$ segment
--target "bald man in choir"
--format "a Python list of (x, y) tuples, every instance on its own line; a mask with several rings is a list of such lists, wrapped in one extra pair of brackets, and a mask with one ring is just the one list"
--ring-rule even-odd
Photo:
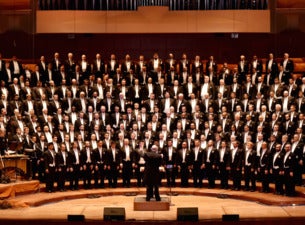
[(159, 193), (159, 186), (161, 183), (161, 177), (160, 173), (159, 168), (161, 165), (162, 160), (162, 156), (158, 153), (158, 146), (154, 145), (151, 147), (151, 151), (148, 152), (144, 154), (145, 165), (144, 176), (144, 182), (147, 188), (146, 189), (146, 201), (151, 201), (149, 200), (155, 196), (155, 201), (160, 201), (161, 199)]

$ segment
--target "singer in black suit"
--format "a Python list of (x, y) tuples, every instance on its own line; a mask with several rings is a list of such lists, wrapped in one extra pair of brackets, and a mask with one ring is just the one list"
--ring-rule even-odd
[(297, 165), (297, 161), (296, 156), (291, 150), (291, 144), (286, 144), (285, 147), (285, 154), (283, 158), (283, 171), (281, 172), (284, 176), (285, 194), (287, 196), (295, 196), (295, 181), (294, 177), (295, 165)]
[(144, 158), (146, 165), (145, 163), (144, 178), (144, 183), (145, 183), (147, 187), (146, 192), (146, 201), (150, 201), (154, 194), (156, 201), (160, 201), (161, 199), (159, 193), (159, 186), (161, 182), (161, 177), (160, 173), (159, 168), (161, 165), (162, 158), (160, 154), (158, 154), (158, 147), (155, 145), (153, 145), (150, 152), (145, 153)]
[(54, 144), (52, 143), (48, 143), (48, 149), (44, 154), (43, 156), (45, 164), (46, 183), (46, 191), (50, 193), (54, 191), (55, 172), (56, 160), (56, 154), (54, 150)]
[(254, 144), (252, 142), (248, 142), (247, 141), (246, 146), (244, 153), (245, 156), (244, 161), (244, 173), (245, 187), (245, 191), (249, 191), (250, 189), (250, 181), (251, 183), (251, 190), (252, 192), (256, 190), (256, 175), (255, 175), (257, 167), (257, 153), (253, 148)]
[(210, 140), (209, 139), (207, 148), (205, 150), (205, 157), (202, 158), (204, 158), (203, 161), (205, 165), (206, 172), (208, 180), (208, 188), (215, 188), (215, 180), (218, 164), (219, 166), (219, 153), (217, 149), (215, 147), (214, 149), (214, 144), (213, 140)]
[(167, 146), (164, 148), (162, 153), (163, 155), (163, 163), (166, 170), (166, 174), (167, 184), (169, 187), (174, 187), (176, 184), (175, 179), (176, 181), (177, 170), (176, 161), (177, 151), (176, 153), (176, 148), (173, 147), (173, 142), (170, 138), (167, 142)]
[[(104, 188), (104, 183), (106, 167), (106, 150), (107, 149), (103, 148), (103, 141), (101, 140), (99, 140), (97, 146), (97, 148), (93, 150), (94, 158), (94, 163), (95, 167), (94, 169), (95, 171), (94, 176), (95, 184), (95, 188), (101, 187), (99, 188)], [(100, 179), (100, 183), (98, 182)]]
[(276, 144), (275, 150), (277, 151), (272, 155), (272, 177), (275, 184), (275, 193), (273, 194), (280, 195), (284, 194), (283, 186), (284, 180), (284, 176), (283, 172), (281, 174), (281, 172), (283, 169), (283, 161), (285, 153), (282, 151), (281, 150), (281, 144)]
[(66, 147), (65, 143), (62, 143), (60, 146), (60, 150), (56, 155), (57, 177), (58, 176), (57, 184), (58, 189), (62, 192), (63, 191), (65, 191), (65, 183), (67, 176), (68, 169), (70, 165), (70, 162), (68, 152), (66, 151)]
[(239, 148), (239, 143), (238, 141), (234, 141), (233, 144), (234, 148), (232, 151), (232, 155), (230, 169), (231, 167), (231, 177), (232, 175), (233, 185), (232, 190), (234, 190), (239, 191), (241, 187), (242, 169), (242, 163), (244, 156), (242, 149)]
[(230, 165), (232, 161), (231, 157), (231, 153), (229, 149), (225, 140), (222, 140), (220, 149), (219, 150), (219, 156), (220, 154), (219, 163), (219, 175), (221, 183), (221, 188), (224, 189), (228, 189), (228, 183), (229, 177)]
[(116, 142), (114, 141), (111, 142), (111, 147), (110, 149), (106, 151), (106, 161), (108, 177), (108, 182), (110, 187), (115, 188), (116, 188), (117, 184), (118, 174), (119, 168), (120, 170), (121, 156), (120, 151), (118, 147), (116, 146)]
[(284, 53), (284, 55), (283, 59), (280, 63), (280, 66), (282, 66), (284, 71), (283, 75), (282, 80), (287, 86), (289, 82), (289, 78), (291, 78), (291, 76), (294, 70), (294, 62), (289, 58), (289, 54), (288, 53)]
[(192, 167), (193, 179), (194, 187), (198, 187), (201, 188), (202, 186), (203, 175), (203, 171), (202, 167), (203, 163), (202, 159), (205, 152), (200, 146), (200, 141), (199, 139), (195, 139), (194, 144), (195, 145), (191, 152), (192, 156)]
[(270, 191), (269, 185), (270, 181), (270, 176), (269, 178), (271, 155), (271, 153), (269, 149), (267, 149), (267, 142), (263, 142), (262, 145), (259, 156), (258, 157), (258, 171), (262, 184), (262, 188), (261, 192), (269, 193)]

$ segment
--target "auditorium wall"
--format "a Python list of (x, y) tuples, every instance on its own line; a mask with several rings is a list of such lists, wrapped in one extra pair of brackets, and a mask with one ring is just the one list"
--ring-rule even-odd
[(149, 6), (147, 7), (139, 7), (137, 11), (80, 11), (76, 10), (72, 11), (57, 10), (55, 11), (37, 11), (36, 30), (37, 33), (125, 33), (205, 33), (228, 32), (254, 32), (266, 33), (270, 32), (270, 10), (210, 10), (188, 11), (169, 11), (168, 7), (162, 6)]
[(133, 59), (138, 58), (138, 54), (144, 54), (146, 58), (151, 58), (154, 51), (159, 53), (162, 58), (166, 58), (169, 52), (173, 52), (176, 58), (180, 58), (182, 53), (186, 52), (191, 59), (195, 54), (199, 54), (202, 58), (206, 58), (211, 55), (215, 56), (216, 60), (220, 63), (226, 60), (232, 63), (237, 62), (240, 54), (245, 54), (248, 58), (255, 54), (261, 57), (267, 57), (269, 52), (273, 52), (276, 57), (282, 57), (284, 52), (289, 52), (292, 57), (304, 57), (305, 41), (305, 34), (301, 32), (290, 31), (278, 34), (274, 34), (240, 33), (237, 38), (231, 38), (231, 34), (225, 33), (203, 34), (88, 34), (39, 34), (33, 35), (22, 32), (10, 32), (0, 35), (0, 50), (5, 58), (9, 58), (14, 54), (23, 59), (27, 59), (31, 61), (38, 60), (41, 55), (51, 58), (55, 51), (59, 52), (62, 58), (66, 58), (66, 54), (71, 51), (75, 54), (75, 58), (80, 59), (81, 54), (86, 54), (89, 60), (93, 58), (97, 52), (101, 53), (104, 59), (108, 59), (111, 53), (116, 53), (118, 58), (123, 58), (126, 53), (129, 53)]
[[(305, 14), (303, 9), (281, 8), (271, 7), (271, 32), (243, 32), (235, 27), (230, 26), (230, 30), (220, 29), (206, 33), (199, 29), (206, 29), (213, 26), (205, 19), (198, 19), (198, 15), (212, 13), (206, 11), (198, 12), (195, 23), (188, 19), (183, 22), (172, 19), (158, 32), (157, 25), (146, 25), (153, 32), (146, 32), (142, 29), (134, 29), (143, 23), (137, 19), (133, 19), (135, 23), (133, 27), (124, 26), (125, 16), (117, 16), (116, 20), (120, 22), (116, 26), (111, 27), (98, 20), (96, 24), (108, 32), (100, 33), (87, 29), (82, 33), (75, 32), (76, 28), (64, 30), (63, 33), (36, 33), (36, 13), (32, 13), (35, 9), (34, 0), (19, 0), (27, 3), (22, 8), (16, 0), (13, 8), (4, 0), (0, 0), (0, 51), (6, 59), (15, 54), (20, 58), (30, 61), (38, 60), (41, 54), (50, 59), (56, 50), (65, 58), (67, 52), (72, 51), (78, 59), (82, 53), (92, 59), (96, 52), (100, 52), (107, 59), (111, 53), (116, 53), (119, 59), (127, 53), (131, 54), (132, 58), (137, 58), (139, 54), (143, 54), (149, 59), (156, 50), (163, 59), (167, 57), (168, 52), (173, 52), (176, 58), (180, 58), (181, 54), (185, 51), (191, 59), (196, 53), (206, 58), (210, 55), (214, 55), (218, 62), (228, 61), (232, 63), (236, 62), (240, 54), (245, 54), (248, 58), (255, 54), (261, 57), (267, 57), (268, 52), (273, 52), (277, 57), (281, 57), (284, 52), (289, 52), (292, 57), (304, 57), (305, 41)], [(54, 20), (54, 16), (48, 16), (39, 24), (41, 31), (54, 22), (52, 30), (64, 22), (60, 20)], [(158, 17), (157, 20), (162, 21), (162, 13), (167, 13), (162, 10), (157, 16), (144, 10), (146, 18)], [(77, 20), (83, 28), (89, 27), (83, 13)], [(232, 24), (240, 24), (250, 30), (253, 25), (246, 22), (242, 23), (238, 21)], [(164, 30), (171, 23), (174, 31)], [(210, 21), (219, 21), (210, 15)], [(238, 34), (238, 38), (232, 38), (232, 33)], [(121, 32), (122, 28), (132, 33)], [(256, 24), (265, 23), (258, 19)], [(93, 14), (98, 13), (111, 13), (109, 12), (92, 12)], [(183, 28), (186, 32), (177, 32)], [(119, 15), (123, 12), (113, 12)], [(190, 12), (180, 12), (188, 15)], [(107, 18), (107, 24), (112, 24)], [(69, 27), (66, 23), (62, 27)], [(46, 12), (45, 17), (50, 12)], [(126, 24), (131, 21), (126, 20)], [(239, 18), (247, 18), (242, 16)]]

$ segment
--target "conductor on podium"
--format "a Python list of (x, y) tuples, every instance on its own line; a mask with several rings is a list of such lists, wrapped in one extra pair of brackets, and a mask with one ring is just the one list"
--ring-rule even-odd
[(158, 152), (158, 146), (154, 145), (151, 147), (151, 151), (145, 153), (144, 157), (145, 163), (144, 178), (144, 182), (146, 185), (146, 201), (150, 201), (151, 197), (152, 199), (154, 194), (156, 201), (160, 201), (161, 199), (159, 193), (159, 186), (161, 182), (161, 177), (160, 173), (159, 168), (161, 165), (162, 157)]

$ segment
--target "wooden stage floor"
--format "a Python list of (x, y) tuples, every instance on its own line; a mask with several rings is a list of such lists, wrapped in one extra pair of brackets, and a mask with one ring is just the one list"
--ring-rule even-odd
[(103, 221), (103, 209), (106, 207), (121, 207), (125, 208), (126, 214), (126, 222), (143, 221), (177, 221), (177, 208), (184, 207), (197, 207), (198, 211), (199, 221), (221, 221), (223, 214), (239, 214), (240, 221), (253, 221), (272, 220), (276, 219), (282, 221), (294, 219), (305, 222), (305, 187), (297, 187), (299, 197), (288, 197), (275, 195), (272, 193), (265, 193), (225, 190), (214, 188), (216, 189), (198, 188), (174, 188), (170, 189), (166, 187), (160, 187), (161, 197), (165, 197), (169, 198), (171, 203), (169, 211), (134, 211), (134, 197), (144, 196), (146, 189), (141, 187), (123, 188), (109, 189), (111, 188), (72, 191), (49, 193), (42, 192), (44, 185), (40, 185), (42, 187), (35, 192), (22, 194), (2, 200), (2, 203), (9, 203), (13, 208), (0, 210), (0, 221), (10, 221), (12, 222), (17, 220), (24, 224), (32, 220), (39, 221), (67, 221), (67, 215), (84, 215), (86, 222)]

